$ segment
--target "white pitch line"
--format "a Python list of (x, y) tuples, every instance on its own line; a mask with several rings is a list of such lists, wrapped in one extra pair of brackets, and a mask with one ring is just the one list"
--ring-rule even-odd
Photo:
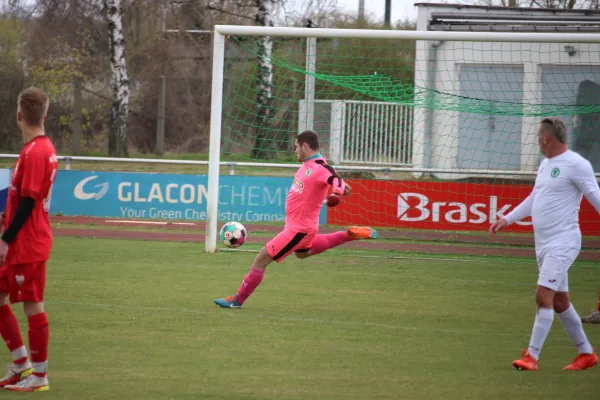
[[(448, 258), (413, 256), (385, 256), (369, 255), (349, 254), (345, 254), (342, 256), (348, 256), (358, 258), (364, 258), (388, 260), (406, 260), (429, 261), (441, 261), (456, 262), (460, 263), (464, 262), (487, 263), (494, 263), (501, 262), (514, 264), (516, 260), (510, 260), (506, 261), (498, 260), (472, 259)], [(219, 252), (229, 252), (233, 253), (237, 252), (244, 253), (257, 253), (261, 250), (247, 249), (218, 248)], [(519, 260), (518, 260), (518, 262), (528, 262)]]
[(159, 225), (166, 225), (167, 223), (168, 222), (160, 221), (145, 221), (125, 220), (105, 220), (105, 222), (109, 223), (113, 223), (134, 224), (140, 224)]
[[(449, 329), (425, 327), (421, 327), (406, 325), (375, 323), (365, 322), (337, 321), (304, 317), (278, 317), (267, 314), (257, 313), (252, 312), (252, 316), (274, 321), (301, 322), (316, 324), (371, 327), (395, 330), (424, 331), (429, 332), (438, 332), (464, 335), (465, 334), (474, 334), (478, 335), (489, 334), (492, 332), (472, 329), (467, 330), (457, 329)], [(123, 308), (128, 310), (145, 311), (162, 311), (172, 313), (182, 312), (188, 314), (214, 315), (214, 312), (194, 309), (161, 307), (134, 307), (123, 304), (115, 304), (78, 302), (57, 300), (45, 300), (46, 303), (53, 304), (75, 305), (87, 307), (104, 308)], [(240, 312), (243, 313), (243, 310), (223, 310), (223, 312), (233, 317)], [(514, 337), (516, 333), (494, 331), (493, 334), (497, 335)]]
[(174, 225), (178, 225), (193, 226), (197, 225), (196, 223), (188, 222), (172, 222), (172, 223), (165, 221), (153, 221), (131, 220), (106, 220), (103, 222), (110, 223), (135, 224), (161, 225), (166, 225), (170, 224)]

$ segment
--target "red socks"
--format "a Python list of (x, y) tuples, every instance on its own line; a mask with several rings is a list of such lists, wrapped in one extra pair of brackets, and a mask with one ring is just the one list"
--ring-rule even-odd
[(11, 307), (7, 304), (0, 306), (0, 333), (8, 348), (13, 354), (14, 364), (20, 364), (27, 361), (27, 356), (17, 319), (12, 311)]
[[(46, 376), (49, 334), (48, 323), (46, 313), (39, 313), (28, 318), (29, 329), (28, 333), (31, 357), (34, 367), (34, 374), (40, 377)], [(6, 304), (0, 307), (0, 334), (13, 354), (14, 364), (21, 364), (27, 361), (27, 353), (24, 346), (17, 319), (15, 317), (10, 306)]]
[(334, 233), (328, 234), (318, 234), (313, 241), (311, 249), (310, 254), (313, 255), (319, 254), (325, 251), (343, 244), (351, 240), (351, 239), (347, 237), (345, 231), (339, 231)]
[(264, 276), (265, 270), (258, 269), (253, 266), (250, 271), (246, 276), (241, 285), (237, 293), (237, 298), (239, 303), (243, 304), (246, 299), (251, 295), (261, 282)]
[(34, 367), (34, 373), (36, 376), (43, 377), (46, 375), (46, 364), (48, 353), (49, 332), (48, 325), (48, 320), (45, 312), (28, 317), (29, 331), (28, 333), (31, 357)]

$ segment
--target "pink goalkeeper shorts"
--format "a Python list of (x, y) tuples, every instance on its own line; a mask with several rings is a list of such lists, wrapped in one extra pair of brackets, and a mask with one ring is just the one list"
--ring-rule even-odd
[(266, 244), (266, 248), (270, 256), (278, 263), (282, 261), (293, 252), (306, 252), (310, 250), (313, 241), (317, 234), (317, 231), (307, 233), (303, 232), (299, 232), (290, 228), (284, 228), (284, 230)]

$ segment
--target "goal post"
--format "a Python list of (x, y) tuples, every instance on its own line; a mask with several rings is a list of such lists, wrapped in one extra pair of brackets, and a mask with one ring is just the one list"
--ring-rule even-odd
[(218, 221), (219, 178), (220, 168), (221, 136), (221, 131), (223, 92), (224, 63), (225, 49), (225, 36), (215, 28), (213, 39), (213, 55), (212, 76), (211, 99), (211, 117), (209, 141), (208, 189), (207, 200), (205, 252), (216, 252)]
[[(348, 204), (327, 213), (326, 223), (335, 224), (369, 222), (377, 225), (421, 229), (479, 229), (518, 203), (524, 177), (530, 185), (540, 157), (535, 140), (537, 125), (544, 116), (564, 116), (570, 131), (577, 130), (579, 147), (600, 149), (600, 139), (592, 143), (588, 132), (592, 127), (599, 129), (600, 101), (592, 101), (600, 81), (600, 35), (583, 33), (496, 33), (232, 26), (218, 25), (214, 28), (207, 209), (206, 252), (216, 252), (219, 217), (220, 167), (224, 158), (251, 163), (254, 173), (276, 163), (293, 163), (293, 137), (309, 125), (320, 134), (323, 152), (337, 168), (357, 180), (359, 191)], [(481, 186), (470, 186), (473, 177), (486, 177)], [(290, 179), (293, 170), (286, 170)]]

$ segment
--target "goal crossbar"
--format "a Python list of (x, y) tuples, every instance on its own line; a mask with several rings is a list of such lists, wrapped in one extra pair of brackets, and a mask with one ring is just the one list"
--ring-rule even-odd
[(238, 36), (261, 36), (337, 38), (384, 39), (397, 39), (443, 41), (470, 41), (493, 42), (505, 42), (568, 43), (572, 42), (583, 43), (600, 43), (600, 35), (589, 33), (543, 33), (495, 32), (451, 32), (429, 31), (387, 30), (351, 29), (311, 28), (277, 27), (243, 26), (227, 25), (215, 25), (215, 34)]

